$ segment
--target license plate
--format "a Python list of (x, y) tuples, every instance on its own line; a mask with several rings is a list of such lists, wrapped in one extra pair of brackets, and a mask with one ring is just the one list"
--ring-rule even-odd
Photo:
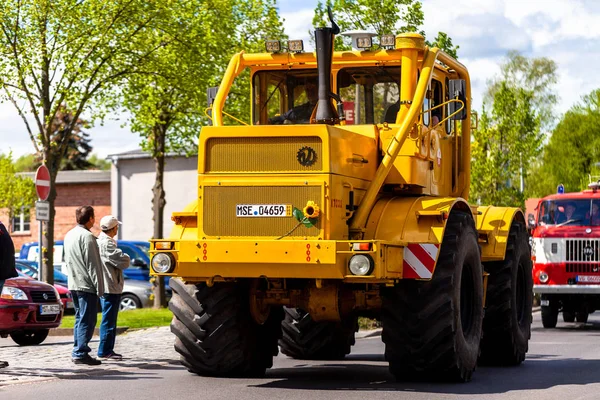
[(42, 315), (55, 314), (59, 314), (60, 312), (60, 305), (40, 305), (40, 314)]
[(236, 206), (236, 217), (291, 217), (293, 212), (292, 205), (286, 204), (241, 204)]
[(600, 275), (594, 275), (590, 276), (578, 276), (576, 277), (577, 283), (596, 283), (596, 284), (600, 283)]

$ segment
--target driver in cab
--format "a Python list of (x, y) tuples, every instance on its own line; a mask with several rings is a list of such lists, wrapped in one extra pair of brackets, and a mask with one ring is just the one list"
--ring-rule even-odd
[(576, 204), (573, 202), (569, 202), (565, 205), (564, 209), (564, 213), (560, 213), (557, 217), (556, 222), (556, 224), (566, 223), (565, 222), (576, 220), (575, 219), (574, 215), (577, 209)]
[(315, 107), (318, 101), (318, 88), (315, 82), (311, 80), (305, 80), (304, 88), (308, 101), (289, 110), (284, 114), (269, 118), (269, 124), (306, 124), (310, 123), (310, 118)]

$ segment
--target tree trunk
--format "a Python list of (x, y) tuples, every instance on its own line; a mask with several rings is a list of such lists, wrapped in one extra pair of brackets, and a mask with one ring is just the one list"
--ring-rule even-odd
[[(163, 183), (164, 179), (165, 147), (165, 129), (163, 125), (156, 125), (153, 129), (153, 156), (155, 163), (156, 175), (153, 190), (153, 198), (152, 203), (154, 227), (153, 239), (158, 239), (163, 237), (164, 216), (164, 208), (166, 203), (164, 187)], [(166, 305), (164, 277), (160, 276), (155, 278), (155, 292), (154, 307), (156, 308), (165, 307)]]
[(56, 197), (57, 196), (55, 184), (58, 171), (57, 163), (60, 164), (60, 160), (55, 161), (53, 156), (49, 154), (49, 151), (45, 150), (46, 155), (45, 160), (50, 173), (50, 192), (47, 201), (49, 204), (49, 221), (42, 223), (43, 231), (41, 247), (38, 247), (41, 258), (42, 271), (39, 275), (41, 280), (50, 284), (54, 284), (54, 226), (55, 210), (54, 206)]

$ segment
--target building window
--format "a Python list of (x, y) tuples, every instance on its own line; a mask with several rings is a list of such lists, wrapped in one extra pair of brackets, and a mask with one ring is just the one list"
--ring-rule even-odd
[(22, 210), (20, 214), (13, 217), (13, 221), (12, 228), (13, 233), (26, 233), (30, 232), (30, 211)]

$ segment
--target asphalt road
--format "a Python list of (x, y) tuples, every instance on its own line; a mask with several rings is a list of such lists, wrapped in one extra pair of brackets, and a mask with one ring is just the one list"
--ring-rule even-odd
[(424, 399), (600, 399), (600, 316), (591, 315), (589, 324), (582, 326), (560, 323), (557, 329), (545, 330), (541, 327), (540, 316), (538, 312), (534, 317), (534, 325), (528, 358), (522, 366), (511, 368), (478, 368), (471, 383), (461, 384), (417, 383), (395, 382), (389, 373), (382, 355), (383, 347), (379, 337), (360, 339), (346, 360), (333, 362), (310, 362), (293, 360), (281, 355), (275, 360), (275, 365), (263, 379), (228, 379), (200, 377), (189, 373), (174, 360), (160, 367), (111, 370), (101, 374), (84, 374), (35, 383), (11, 385), (0, 388), (0, 397), (13, 400), (26, 399), (62, 400), (67, 399), (142, 399), (146, 400), (223, 399), (302, 399)]

